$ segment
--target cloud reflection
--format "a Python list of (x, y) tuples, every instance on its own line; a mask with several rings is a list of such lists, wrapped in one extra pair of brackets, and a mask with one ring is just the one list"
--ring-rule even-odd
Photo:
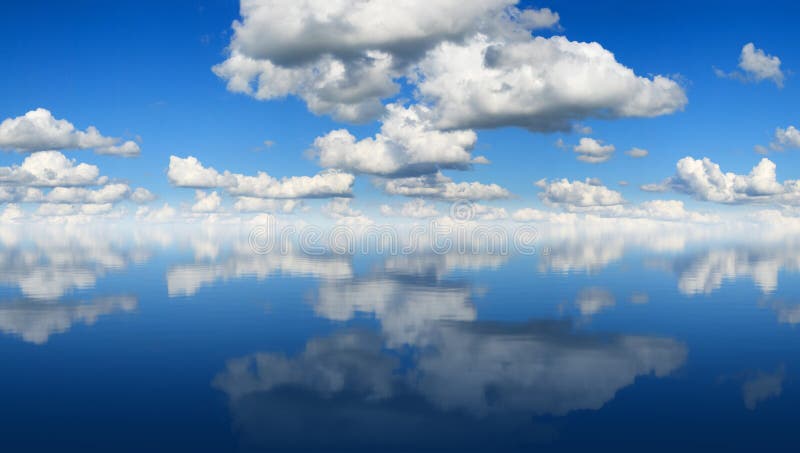
[(80, 323), (87, 325), (93, 325), (102, 316), (117, 312), (134, 312), (139, 304), (137, 298), (132, 296), (114, 296), (112, 297), (102, 297), (83, 302), (69, 303), (53, 301), (29, 300), (8, 301), (0, 302), (0, 331), (6, 334), (16, 336), (27, 342), (39, 345), (46, 343), (52, 335), (66, 332), (74, 325)]
[[(422, 348), (384, 349), (384, 337), (375, 333), (360, 331), (339, 332), (329, 337), (311, 339), (299, 355), (291, 358), (279, 353), (261, 353), (231, 360), (224, 371), (215, 378), (214, 385), (229, 397), (234, 419), (247, 437), (278, 445), (291, 440), (293, 426), (320, 410), (328, 418), (318, 426), (329, 447), (365, 442), (374, 446), (388, 447), (402, 441), (404, 435), (425, 436), (408, 432), (407, 417), (424, 420), (464, 419), (466, 424), (482, 419), (517, 415), (517, 422), (531, 415), (563, 415), (576, 410), (598, 409), (615, 397), (617, 391), (634, 383), (636, 377), (648, 375), (664, 377), (683, 365), (687, 354), (686, 346), (672, 339), (642, 336), (581, 333), (568, 321), (542, 321), (518, 323), (440, 321), (429, 325), (429, 342)], [(397, 425), (381, 425), (383, 416), (404, 419)], [(385, 438), (357, 438), (368, 432), (387, 433)], [(325, 432), (325, 427), (341, 426), (345, 431)], [(486, 421), (481, 430), (492, 429), (493, 424)], [(507, 424), (497, 429), (511, 429), (516, 424)]]

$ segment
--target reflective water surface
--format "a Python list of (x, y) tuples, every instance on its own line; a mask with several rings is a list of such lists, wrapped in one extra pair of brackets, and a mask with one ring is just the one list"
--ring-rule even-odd
[(800, 362), (800, 241), (789, 237), (758, 241), (675, 234), (542, 235), (534, 255), (506, 254), (310, 255), (297, 252), (254, 254), (246, 236), (199, 229), (191, 234), (161, 229), (114, 233), (71, 228), (35, 231), (4, 227), (0, 232), (0, 329), (1, 451), (409, 451), (428, 450), (489, 451), (614, 449), (619, 450), (795, 450)]

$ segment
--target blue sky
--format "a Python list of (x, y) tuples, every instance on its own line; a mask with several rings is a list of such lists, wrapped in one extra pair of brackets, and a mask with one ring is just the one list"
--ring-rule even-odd
[[(170, 156), (196, 156), (205, 166), (250, 175), (262, 170), (276, 177), (315, 174), (323, 169), (306, 153), (316, 138), (343, 127), (359, 139), (374, 135), (381, 127), (378, 120), (356, 125), (311, 112), (304, 101), (293, 95), (266, 101), (227, 90), (225, 81), (210, 69), (226, 60), (233, 33), (230, 23), (241, 18), (237, 1), (199, 2), (56, 2), (35, 1), (0, 5), (0, 33), (7, 44), (0, 51), (5, 70), (0, 90), (0, 120), (17, 117), (40, 107), (82, 129), (95, 125), (103, 135), (138, 141), (142, 153), (135, 158), (101, 155), (85, 150), (62, 150), (67, 157), (98, 166), (102, 174), (158, 194), (154, 205), (194, 203), (194, 190), (172, 186), (166, 175)], [(576, 122), (591, 128), (591, 132), (533, 132), (513, 126), (475, 130), (478, 139), (471, 154), (487, 156), (491, 165), (475, 165), (470, 171), (444, 171), (455, 180), (500, 184), (515, 196), (486, 204), (513, 209), (544, 206), (534, 182), (543, 178), (577, 180), (596, 178), (631, 204), (664, 197), (685, 202), (688, 208), (704, 211), (755, 210), (752, 202), (716, 203), (690, 193), (655, 194), (641, 191), (639, 185), (660, 182), (674, 174), (676, 162), (685, 156), (710, 159), (726, 171), (745, 175), (763, 158), (753, 150), (755, 145), (769, 146), (776, 129), (797, 124), (798, 83), (794, 72), (800, 65), (794, 45), (800, 37), (794, 22), (800, 6), (790, 2), (749, 3), (729, 2), (664, 2), (660, 3), (552, 1), (518, 3), (519, 10), (548, 8), (560, 15), (557, 25), (532, 31), (539, 36), (565, 35), (570, 41), (597, 42), (615, 55), (617, 62), (645, 78), (661, 74), (679, 82), (689, 101), (682, 110), (650, 118), (582, 119)], [(778, 57), (785, 78), (782, 89), (770, 80), (746, 81), (716, 76), (714, 68), (735, 72), (742, 47), (750, 42), (770, 56)], [(382, 204), (397, 205), (409, 199), (384, 194), (367, 175), (356, 175), (352, 205), (370, 212)], [(591, 137), (617, 148), (610, 160), (595, 164), (578, 161), (571, 147), (582, 137)], [(766, 155), (777, 167), (777, 182), (796, 178), (795, 150), (788, 149)], [(0, 152), (0, 168), (21, 164), (27, 153)], [(414, 87), (406, 82), (398, 95), (383, 98), (384, 105), (401, 98), (414, 105)], [(649, 150), (647, 158), (633, 159), (623, 152), (635, 146)], [(306, 203), (314, 209), (326, 201), (312, 200)], [(554, 145), (559, 138), (567, 145), (566, 151)], [(225, 196), (222, 205), (229, 207), (233, 198)], [(783, 209), (792, 204), (768, 202)]]

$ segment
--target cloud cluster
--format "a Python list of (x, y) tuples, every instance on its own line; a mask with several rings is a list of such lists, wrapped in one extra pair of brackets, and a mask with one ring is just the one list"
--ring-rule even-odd
[[(513, 4), (515, 0), (481, 0), (474, 2), (447, 0), (433, 3), (418, 0), (399, 3), (388, 0), (366, 2), (347, 0), (332, 3), (324, 0), (287, 1), (283, 0), (243, 0), (241, 4), (241, 20), (233, 23), (234, 35), (229, 46), (230, 54), (227, 60), (213, 68), (216, 74), (227, 81), (229, 91), (247, 93), (259, 99), (272, 99), (292, 95), (300, 96), (312, 111), (319, 114), (331, 114), (338, 119), (357, 122), (374, 118), (384, 111), (381, 100), (395, 94), (400, 88), (394, 80), (404, 75), (408, 67), (426, 51), (446, 39), (460, 39), (476, 30), (488, 13), (496, 15)], [(525, 20), (542, 23), (553, 19), (529, 17)]]
[(83, 149), (93, 149), (98, 154), (106, 154), (127, 157), (137, 156), (141, 153), (138, 143), (131, 141), (123, 141), (118, 138), (103, 136), (94, 126), (89, 126), (85, 131), (77, 130), (73, 124), (66, 120), (54, 118), (51, 112), (43, 108), (38, 108), (16, 118), (7, 118), (0, 123), (0, 149), (11, 150), (21, 152), (30, 152), (50, 150)]
[(137, 204), (145, 204), (156, 198), (151, 192), (143, 188), (132, 189), (127, 183), (110, 182), (108, 177), (100, 175), (100, 171), (97, 166), (84, 163), (78, 163), (57, 151), (40, 151), (28, 155), (21, 164), (8, 167), (0, 167), (0, 202), (13, 203), (38, 203), (35, 215), (49, 218), (75, 216), (92, 216), (109, 214), (115, 204), (128, 199)]
[(535, 183), (542, 191), (538, 197), (548, 205), (562, 207), (567, 210), (574, 210), (599, 206), (607, 206), (620, 205), (625, 202), (621, 194), (608, 188), (598, 181), (588, 178), (584, 181), (570, 181), (566, 179), (549, 181), (543, 179)]
[(432, 112), (427, 107), (416, 105), (407, 108), (397, 104), (389, 104), (382, 122), (381, 131), (373, 137), (358, 140), (345, 129), (336, 130), (316, 139), (314, 145), (320, 164), (324, 167), (341, 169), (354, 172), (385, 176), (433, 173), (438, 169), (449, 168), (463, 169), (475, 162), (471, 155), (471, 151), (477, 139), (476, 134), (470, 130), (441, 131), (435, 128), (430, 118)]
[(227, 82), (229, 91), (245, 93), (262, 100), (294, 95), (301, 97), (313, 112), (355, 122), (373, 119), (383, 112), (382, 100), (397, 94), (400, 82), (416, 85), (418, 100), (432, 108), (437, 128), (464, 129), (475, 127), (519, 126), (538, 131), (568, 130), (572, 121), (588, 118), (648, 117), (667, 114), (683, 108), (687, 100), (682, 88), (666, 76), (641, 77), (615, 60), (614, 55), (597, 43), (573, 42), (564, 37), (531, 37), (532, 30), (557, 27), (559, 15), (548, 9), (516, 8), (517, 0), (439, 1), (433, 3), (420, 0), (402, 2), (345, 0), (332, 3), (327, 1), (243, 0), (240, 21), (234, 22), (229, 58), (212, 69)]
[(101, 185), (107, 183), (107, 178), (100, 176), (99, 167), (83, 163), (77, 164), (74, 159), (69, 159), (58, 151), (46, 151), (35, 153), (25, 158), (20, 166), (0, 167), (0, 183), (4, 184), (21, 185), (33, 187), (79, 186), (94, 185)]
[(270, 199), (284, 199), (342, 197), (350, 196), (354, 178), (352, 174), (336, 171), (326, 171), (313, 176), (295, 176), (278, 179), (271, 176), (264, 172), (260, 172), (255, 176), (249, 176), (225, 171), (221, 173), (212, 167), (205, 167), (197, 158), (190, 156), (183, 158), (171, 155), (167, 175), (170, 182), (176, 187), (199, 188), (218, 188), (223, 189), (231, 196)]
[(644, 78), (617, 62), (613, 54), (597, 43), (573, 42), (562, 36), (547, 38), (516, 34), (511, 39), (504, 37), (498, 38), (480, 34), (463, 43), (444, 43), (429, 53), (419, 65), (419, 92), (423, 100), (434, 106), (441, 127), (450, 128), (519, 126), (534, 131), (569, 131), (573, 122), (586, 118), (651, 117), (672, 113), (683, 108), (687, 102), (683, 89), (674, 81), (665, 77)]
[(642, 190), (659, 191), (672, 190), (690, 195), (699, 200), (730, 204), (745, 203), (773, 203), (793, 205), (800, 203), (800, 180), (789, 180), (779, 183), (776, 177), (776, 166), (771, 160), (764, 158), (746, 175), (722, 171), (719, 165), (707, 158), (699, 159), (684, 157), (677, 162), (675, 175), (661, 183), (642, 186)]
[[(636, 205), (628, 203), (620, 193), (605, 186), (598, 180), (588, 178), (584, 181), (572, 181), (565, 179), (549, 181), (544, 179), (535, 183), (542, 190), (538, 197), (547, 205), (559, 208), (570, 213), (586, 213), (601, 217), (657, 220), (666, 221), (686, 221), (704, 223), (719, 221), (717, 216), (687, 210), (683, 202), (678, 200), (650, 200)], [(531, 208), (524, 208), (513, 212), (512, 217), (515, 221), (528, 222), (574, 223), (578, 217), (541, 211)]]
[(391, 179), (382, 182), (383, 189), (387, 194), (411, 197), (422, 197), (448, 201), (463, 200), (491, 200), (509, 198), (512, 193), (496, 184), (485, 184), (477, 182), (463, 182), (457, 183), (441, 173), (430, 175)]

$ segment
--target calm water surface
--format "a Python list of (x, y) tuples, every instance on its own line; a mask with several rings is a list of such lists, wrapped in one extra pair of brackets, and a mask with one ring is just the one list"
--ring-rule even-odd
[(407, 451), (430, 450), (478, 451), (693, 450), (796, 450), (800, 365), (800, 241), (698, 240), (680, 234), (645, 238), (569, 236), (541, 239), (536, 255), (463, 254), (357, 255), (255, 254), (240, 236), (158, 231), (103, 236), (78, 229), (57, 234), (31, 234), (13, 229), (0, 233), (0, 397), (0, 451)]

